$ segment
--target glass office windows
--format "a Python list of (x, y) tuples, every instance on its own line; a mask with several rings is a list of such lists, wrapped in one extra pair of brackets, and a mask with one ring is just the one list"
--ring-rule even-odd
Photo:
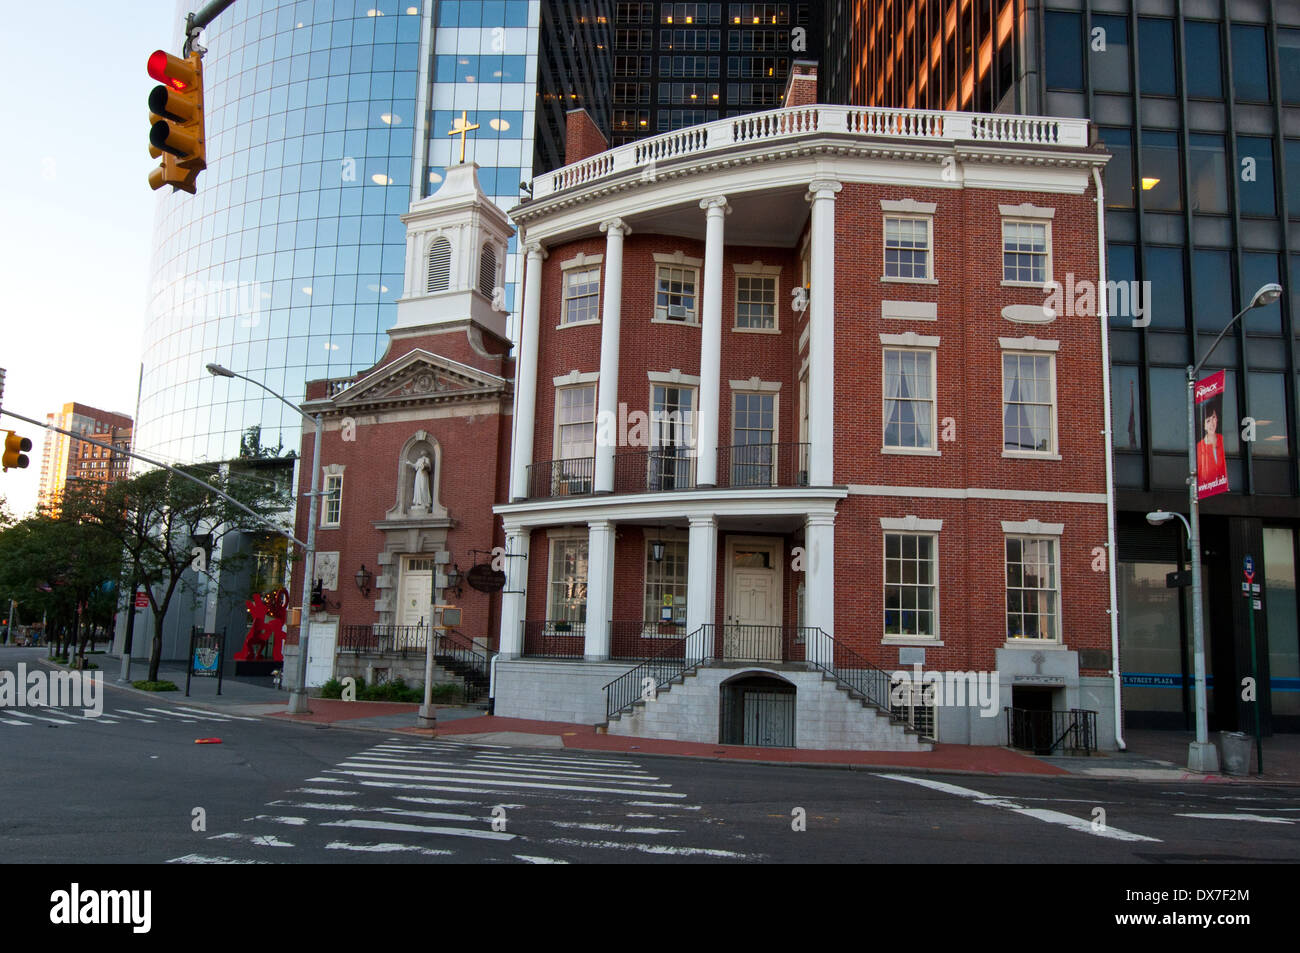
[(1263, 530), (1265, 592), (1264, 607), (1267, 619), (1269, 649), (1268, 654), (1270, 680), (1272, 685), (1271, 708), (1275, 715), (1300, 715), (1300, 692), (1281, 690), (1284, 685), (1300, 686), (1300, 627), (1297, 620), (1296, 571), (1294, 531), (1290, 528), (1265, 526)]
[(1192, 98), (1223, 99), (1223, 89), (1220, 26), (1214, 22), (1189, 20), (1184, 24), (1185, 61), (1188, 65), (1186, 80), (1188, 96)]
[(1151, 444), (1153, 450), (1187, 453), (1187, 390), (1185, 370), (1177, 368), (1153, 367), (1149, 369), (1149, 387), (1151, 414)]
[(1252, 451), (1255, 455), (1263, 457), (1287, 457), (1289, 453), (1286, 400), (1286, 376), (1282, 374), (1268, 373), (1252, 370), (1246, 377), (1248, 410), (1256, 425), (1256, 433)]
[[(1241, 308), (1246, 308), (1258, 289), (1269, 283), (1280, 283), (1278, 255), (1270, 253), (1244, 252), (1241, 257), (1242, 262), (1241, 283)], [(1268, 305), (1248, 311), (1242, 320), (1247, 334), (1279, 334), (1281, 330), (1281, 300)]]
[(1282, 101), (1286, 103), (1295, 104), (1300, 103), (1300, 30), (1278, 29), (1277, 40), (1279, 68), (1279, 83)]
[(1134, 208), (1132, 133), (1130, 129), (1118, 127), (1100, 127), (1099, 133), (1107, 149), (1113, 155), (1104, 170), (1104, 184), (1106, 192), (1106, 203), (1108, 208)]
[(1151, 301), (1142, 303), (1149, 307), (1146, 315), (1151, 319), (1150, 327), (1183, 330), (1186, 326), (1186, 312), (1184, 290), (1183, 248), (1147, 246), (1144, 253), (1145, 257), (1144, 280), (1151, 282)]
[(1089, 45), (1091, 78), (1094, 89), (1100, 92), (1128, 92), (1130, 88), (1130, 65), (1128, 43), (1128, 22), (1123, 16), (1105, 16), (1093, 15), (1092, 20), (1092, 34)]
[[(1134, 288), (1137, 274), (1136, 261), (1136, 248), (1132, 245), (1116, 243), (1107, 243), (1107, 280), (1114, 283), (1118, 287)], [(1131, 300), (1127, 309), (1119, 307), (1108, 308), (1109, 322), (1112, 327), (1131, 327), (1136, 312)], [(1116, 304), (1120, 304), (1118, 294)]]
[(1141, 17), (1138, 21), (1138, 43), (1140, 89), (1143, 94), (1173, 96), (1177, 92), (1176, 73), (1176, 61), (1174, 47), (1174, 23), (1171, 19)]
[(1287, 138), (1284, 142), (1284, 173), (1286, 184), (1286, 197), (1289, 218), (1294, 219), (1300, 218), (1300, 140)]
[(1144, 206), (1147, 211), (1181, 211), (1182, 199), (1179, 170), (1180, 164), (1180, 153), (1177, 133), (1143, 129), (1141, 150), (1140, 179)]
[(1265, 28), (1261, 26), (1234, 24), (1231, 28), (1233, 79), (1236, 98), (1240, 100), (1263, 102), (1269, 101), (1270, 95), (1268, 76), (1268, 53)]
[(1195, 249), (1192, 254), (1192, 278), (1193, 308), (1197, 332), (1203, 334), (1217, 334), (1235, 314), (1232, 293), (1233, 289), (1230, 253), (1225, 250)]
[(1237, 136), (1239, 179), (1238, 187), (1241, 215), (1272, 217), (1277, 214), (1275, 193), (1273, 143), (1271, 138)]
[(1046, 76), (1048, 88), (1078, 91), (1083, 89), (1082, 28), (1082, 17), (1078, 14), (1048, 10), (1045, 14), (1046, 60)]
[(1112, 385), (1112, 447), (1118, 450), (1140, 451), (1142, 447), (1143, 410), (1141, 401), (1140, 368), (1133, 365), (1113, 365), (1111, 373)]
[(1215, 135), (1191, 134), (1189, 138), (1189, 164), (1190, 168), (1189, 195), (1191, 211), (1202, 213), (1225, 213), (1229, 211), (1227, 192), (1227, 163), (1224, 137)]

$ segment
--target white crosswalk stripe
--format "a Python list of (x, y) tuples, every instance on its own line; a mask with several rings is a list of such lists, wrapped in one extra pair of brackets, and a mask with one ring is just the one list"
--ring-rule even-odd
[(246, 716), (214, 712), (182, 706), (174, 706), (175, 710), (159, 707), (149, 707), (142, 710), (130, 709), (102, 709), (98, 712), (88, 708), (0, 708), (0, 726), (30, 726), (34, 723), (74, 726), (86, 724), (109, 725), (132, 724), (179, 724), (196, 725), (201, 723), (232, 724), (237, 721), (259, 721)]
[[(345, 758), (265, 804), (264, 812), (244, 819), (244, 828), (208, 837), (248, 848), (257, 856), (289, 856), (289, 850), (264, 851), (262, 846), (289, 847), (281, 835), (290, 827), (297, 847), (401, 858), (464, 859), (468, 851), (476, 858), (512, 863), (565, 864), (576, 858), (603, 860), (621, 855), (652, 859), (758, 860), (762, 855), (691, 842), (692, 832), (701, 830), (702, 807), (636, 761), (608, 753), (589, 758), (579, 754), (392, 738)], [(209, 856), (200, 851), (184, 863)]]

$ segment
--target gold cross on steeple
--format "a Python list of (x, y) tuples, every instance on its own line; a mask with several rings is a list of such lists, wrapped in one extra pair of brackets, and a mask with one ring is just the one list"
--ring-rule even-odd
[(462, 117), (453, 119), (453, 128), (447, 135), (452, 136), (461, 135), (460, 152), (460, 163), (465, 163), (465, 138), (467, 133), (471, 131), (479, 128), (479, 124), (469, 124), (467, 118), (467, 111), (462, 110)]

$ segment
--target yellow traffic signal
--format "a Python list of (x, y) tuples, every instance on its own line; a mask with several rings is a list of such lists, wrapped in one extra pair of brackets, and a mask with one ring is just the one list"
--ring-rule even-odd
[(30, 460), (25, 454), (32, 449), (32, 441), (28, 438), (19, 436), (12, 431), (4, 431), (8, 435), (5, 437), (2, 461), (3, 470), (7, 471), (12, 468), (28, 468)]
[(167, 184), (194, 195), (198, 172), (206, 168), (206, 146), (204, 133), (201, 59), (196, 51), (185, 60), (157, 49), (148, 59), (147, 68), (150, 76), (160, 83), (151, 90), (148, 100), (150, 115), (150, 154), (155, 158), (163, 158), (162, 164), (149, 175), (149, 184), (155, 190)]

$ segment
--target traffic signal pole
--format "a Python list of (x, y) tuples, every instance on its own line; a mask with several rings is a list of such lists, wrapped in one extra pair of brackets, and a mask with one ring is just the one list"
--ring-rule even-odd
[(186, 38), (183, 48), (183, 54), (187, 57), (194, 51), (201, 53), (206, 51), (197, 47), (195, 42), (199, 33), (204, 28), (221, 13), (231, 6), (236, 0), (212, 0), (198, 11), (189, 13), (186, 19)]

